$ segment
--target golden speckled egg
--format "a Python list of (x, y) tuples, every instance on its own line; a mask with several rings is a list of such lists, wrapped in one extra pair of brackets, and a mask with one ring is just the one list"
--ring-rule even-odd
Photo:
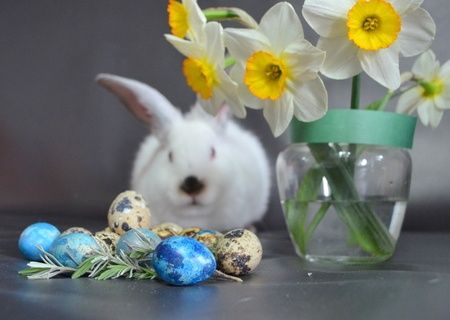
[(181, 233), (181, 236), (189, 237), (194, 238), (197, 234), (197, 233), (201, 231), (201, 228), (197, 227), (193, 227), (184, 229), (183, 230)]
[(92, 236), (92, 232), (86, 229), (87, 228), (79, 227), (72, 227), (66, 230), (61, 233), (61, 236), (64, 235), (75, 233), (82, 233), (87, 234)]
[(176, 224), (167, 222), (151, 227), (151, 230), (158, 235), (161, 239), (165, 239), (176, 235), (180, 235), (183, 231), (183, 228)]
[(228, 232), (220, 239), (216, 247), (216, 254), (219, 270), (227, 274), (236, 276), (245, 275), (253, 271), (259, 264), (261, 260), (263, 251), (262, 246), (257, 236), (249, 230), (241, 229), (237, 229)]
[(118, 195), (112, 203), (108, 212), (108, 225), (117, 234), (121, 235), (131, 229), (138, 228), (149, 228), (151, 221), (151, 213), (147, 206), (145, 201), (141, 195), (134, 191), (125, 191)]
[(113, 232), (101, 231), (95, 233), (95, 238), (103, 242), (111, 253), (115, 253), (116, 251), (116, 245), (120, 237), (119, 235)]
[(216, 247), (219, 241), (223, 236), (223, 234), (215, 230), (210, 230), (206, 229), (198, 232), (194, 237), (196, 240), (206, 245), (210, 250), (214, 252), (216, 251)]

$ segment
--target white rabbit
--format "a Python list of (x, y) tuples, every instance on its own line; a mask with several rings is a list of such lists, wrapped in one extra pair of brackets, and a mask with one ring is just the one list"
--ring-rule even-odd
[(244, 130), (228, 118), (228, 108), (223, 108), (215, 118), (196, 106), (185, 117), (158, 91), (138, 81), (101, 73), (97, 78), (98, 83), (117, 95), (120, 99), (136, 117), (149, 124), (152, 134), (145, 139), (140, 148), (135, 159), (131, 182), (131, 188), (142, 194), (147, 201), (152, 214), (152, 225), (168, 221), (180, 224), (185, 227), (194, 226), (224, 230), (247, 226), (261, 219), (267, 208), (270, 189), (270, 172), (268, 159), (258, 139), (252, 134)]

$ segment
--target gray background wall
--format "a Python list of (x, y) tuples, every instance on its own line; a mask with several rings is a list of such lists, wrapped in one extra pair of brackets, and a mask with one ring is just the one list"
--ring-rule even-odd
[[(176, 105), (185, 110), (195, 99), (180, 73), (181, 56), (164, 41), (163, 33), (168, 32), (165, 0), (95, 0), (44, 0), (36, 1), (2, 0), (0, 6), (0, 212), (14, 211), (18, 214), (29, 212), (55, 212), (59, 214), (87, 214), (102, 218), (115, 194), (127, 188), (130, 169), (136, 148), (147, 131), (111, 96), (92, 82), (98, 72), (110, 72), (141, 80), (159, 89)], [(449, 207), (450, 203), (450, 146), (450, 114), (446, 113), (440, 127), (434, 130), (419, 125), (413, 152), (414, 170), (410, 204), (405, 228), (431, 230), (450, 229)], [(450, 58), (450, 2), (446, 0), (427, 0), (423, 5), (433, 16), (438, 26), (437, 38), (433, 48), (442, 62)], [(287, 137), (273, 139), (260, 112), (251, 112), (242, 125), (250, 128), (261, 138), (273, 161), (278, 153), (287, 143)], [(239, 6), (249, 11), (258, 19), (276, 1), (244, 0), (213, 1), (199, 0), (201, 6)], [(327, 81), (331, 106), (348, 106), (350, 81)], [(282, 215), (274, 187), (270, 211), (263, 224), (269, 228), (283, 228)], [(364, 78), (363, 102), (370, 102), (383, 93), (382, 88)], [(315, 44), (317, 37), (304, 22), (307, 38)], [(402, 63), (405, 68), (410, 66), (414, 59), (407, 59)], [(300, 13), (301, 0), (292, 2)]]

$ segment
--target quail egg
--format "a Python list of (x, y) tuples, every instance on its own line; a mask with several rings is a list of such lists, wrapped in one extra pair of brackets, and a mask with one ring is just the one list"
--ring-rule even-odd
[(103, 242), (111, 253), (115, 253), (116, 251), (116, 246), (118, 241), (120, 237), (119, 235), (113, 232), (101, 231), (95, 233), (95, 238)]
[(71, 234), (62, 235), (55, 239), (50, 248), (49, 253), (53, 255), (62, 265), (68, 267), (75, 268), (79, 265), (86, 259), (90, 256), (93, 255), (100, 249), (94, 237), (83, 233), (69, 233)]
[(216, 247), (216, 254), (219, 270), (227, 274), (238, 276), (247, 274), (253, 271), (259, 264), (261, 260), (263, 251), (261, 244), (257, 236), (248, 230), (242, 229), (237, 229), (228, 232), (220, 239)]
[(194, 238), (197, 234), (197, 233), (201, 231), (201, 228), (197, 227), (193, 227), (184, 229), (183, 230), (180, 235), (183, 236)]
[(43, 222), (39, 222), (31, 225), (24, 229), (20, 236), (19, 241), (19, 249), (23, 256), (27, 259), (34, 261), (41, 261), (40, 257), (41, 253), (37, 246), (41, 246), (44, 250), (48, 251), (48, 250), (55, 239), (60, 235), (60, 231), (56, 227), (51, 224)]
[(108, 213), (108, 223), (110, 228), (117, 234), (121, 235), (131, 229), (138, 228), (150, 228), (151, 216), (150, 211), (147, 206), (145, 201), (142, 196), (134, 191), (125, 191), (117, 196), (110, 206)]
[(215, 253), (216, 247), (216, 246), (221, 238), (223, 237), (223, 234), (215, 230), (210, 230), (206, 229), (199, 231), (194, 237), (194, 239), (204, 244), (211, 250)]
[(151, 230), (157, 234), (161, 239), (165, 239), (172, 236), (179, 235), (180, 235), (183, 230), (184, 229), (180, 226), (176, 224), (167, 222), (168, 223), (164, 223), (151, 227)]
[(161, 241), (160, 237), (154, 232), (144, 228), (138, 228), (125, 232), (120, 238), (117, 244), (116, 252), (118, 253), (122, 251), (124, 254), (128, 255), (132, 252), (134, 248), (147, 248), (154, 250)]
[(74, 233), (82, 233), (90, 235), (92, 235), (91, 231), (88, 230), (82, 227), (72, 227), (62, 232), (61, 235), (64, 235)]

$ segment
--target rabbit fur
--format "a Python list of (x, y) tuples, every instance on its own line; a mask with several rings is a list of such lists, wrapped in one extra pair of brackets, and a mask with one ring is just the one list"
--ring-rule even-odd
[(97, 82), (118, 96), (136, 117), (149, 125), (152, 132), (142, 143), (135, 159), (131, 180), (131, 188), (142, 194), (146, 200), (152, 214), (152, 225), (170, 221), (186, 227), (193, 226), (223, 230), (247, 226), (261, 219), (266, 211), (270, 190), (270, 172), (268, 159), (258, 139), (229, 119), (228, 108), (222, 108), (218, 115), (214, 117), (208, 114), (199, 106), (195, 106), (184, 116), (158, 91), (138, 81), (101, 73), (97, 78)]

